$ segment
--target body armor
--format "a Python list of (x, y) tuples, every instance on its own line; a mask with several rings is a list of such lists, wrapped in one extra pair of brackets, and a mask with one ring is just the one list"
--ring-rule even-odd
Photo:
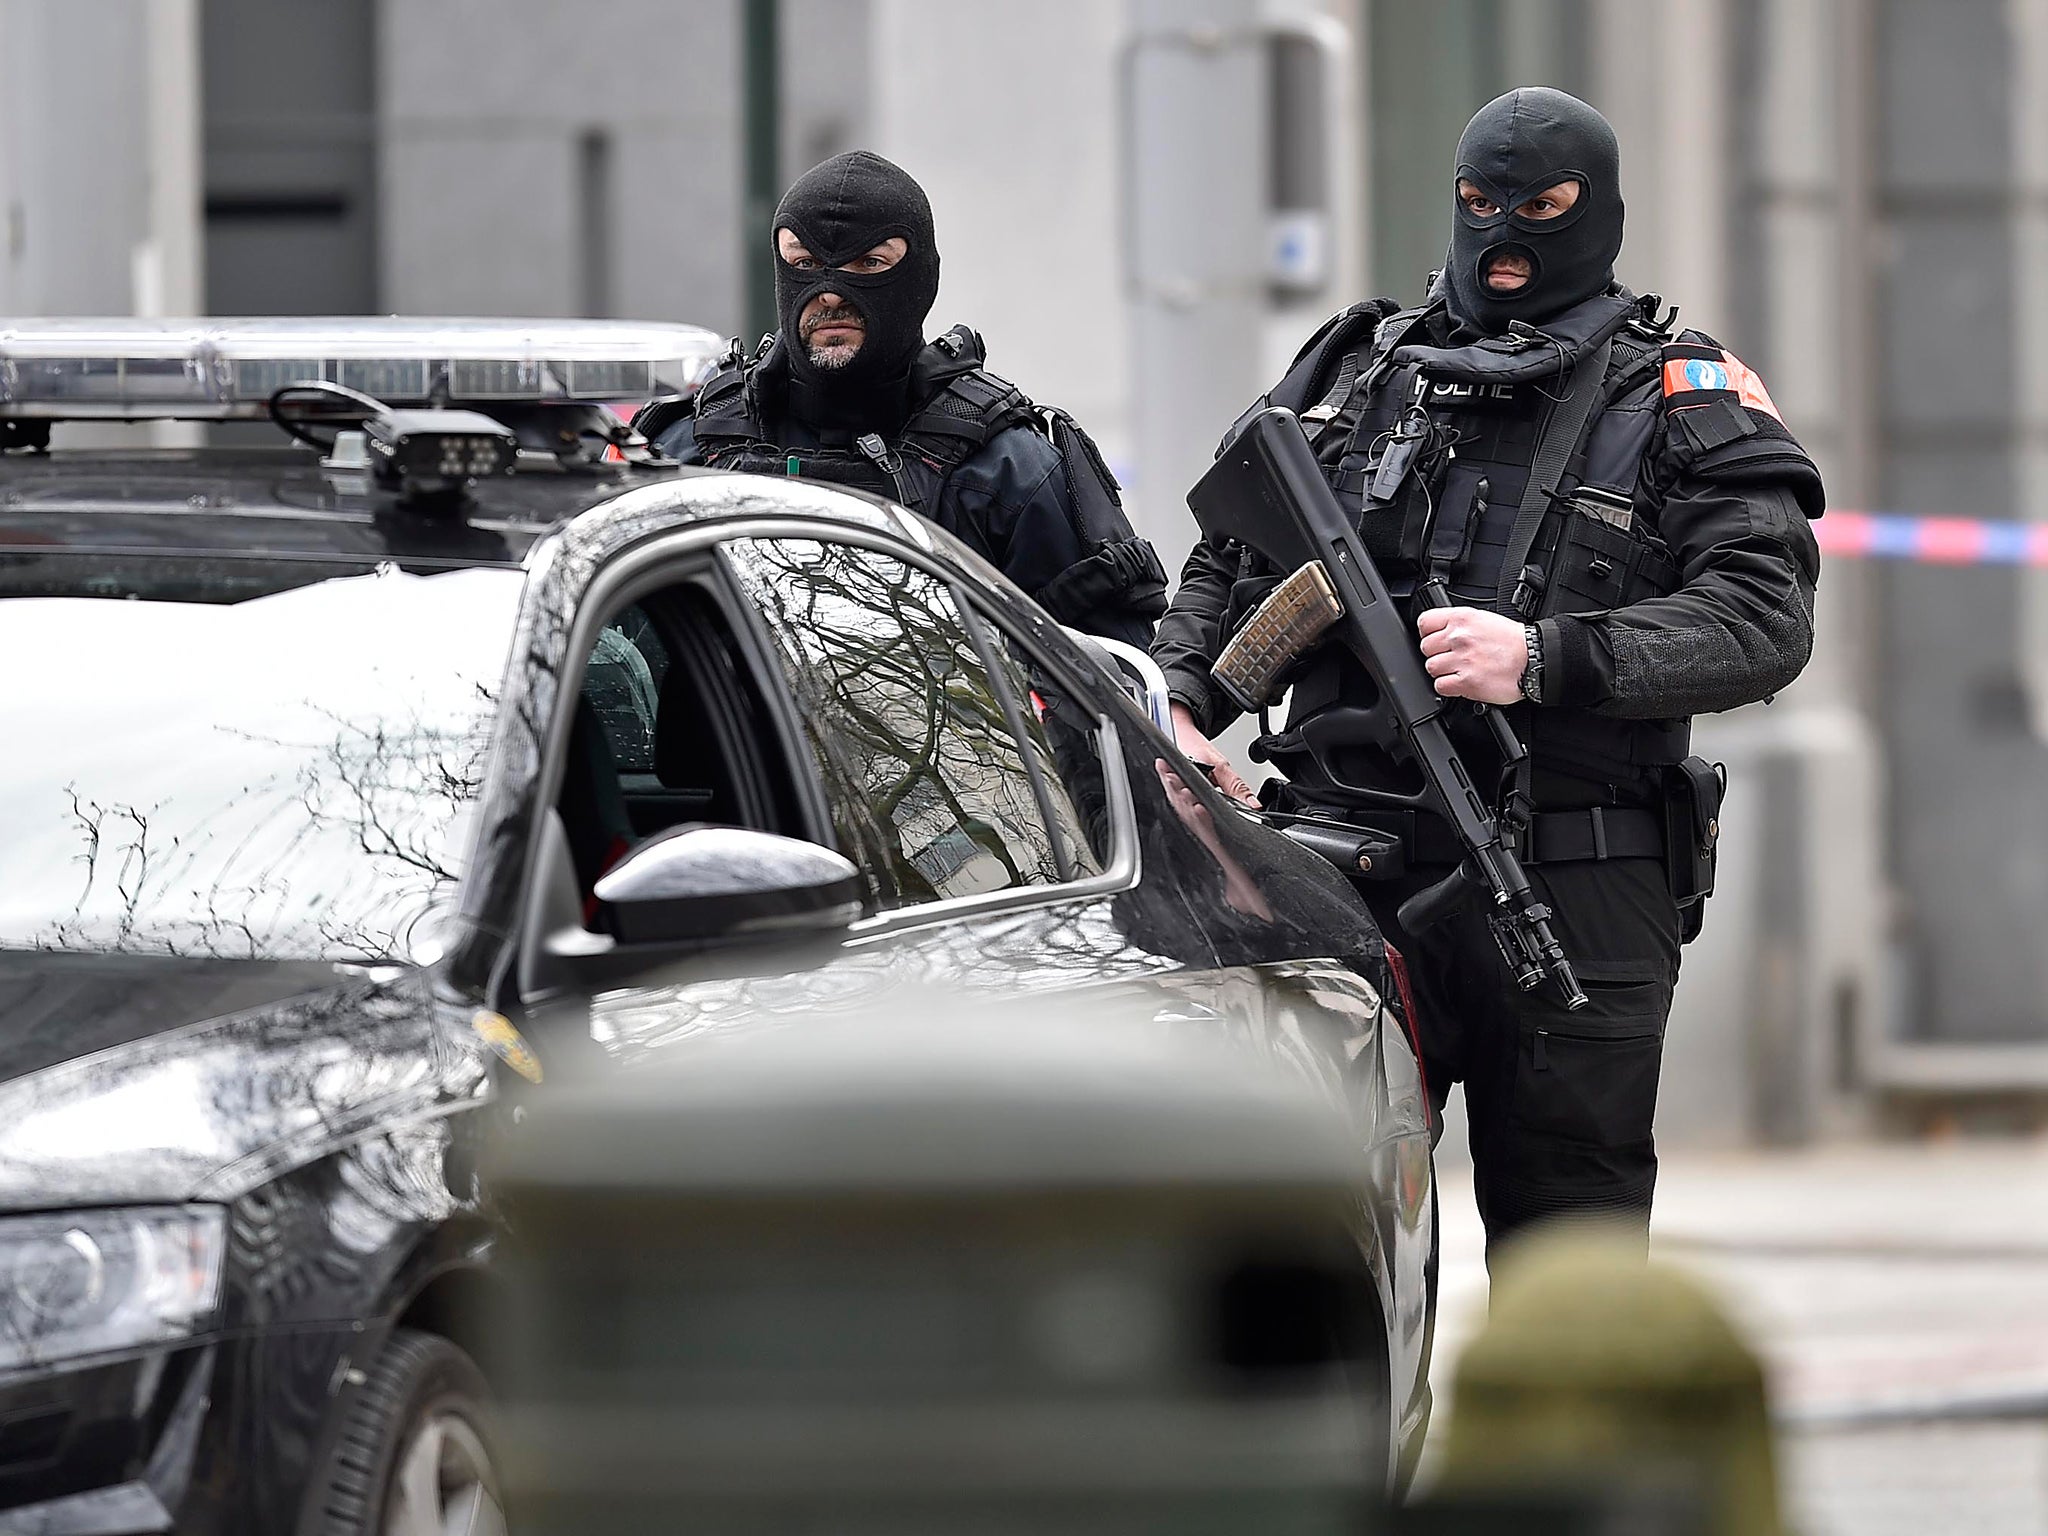
[(980, 337), (966, 327), (956, 327), (926, 346), (911, 364), (908, 395), (914, 407), (894, 436), (838, 434), (850, 438), (845, 444), (792, 448), (770, 441), (760, 377), (782, 343), (777, 337), (746, 360), (735, 351), (698, 393), (695, 431), (702, 464), (715, 468), (773, 474), (793, 473), (882, 495), (946, 527), (942, 493), (949, 473), (1004, 429), (1036, 420), (1034, 407), (1020, 389), (982, 367), (984, 353)]
[[(1359, 306), (1313, 343), (1270, 399), (1300, 411), (1339, 500), (1359, 513), (1361, 533), (1397, 598), (1406, 599), (1425, 569), (1444, 577), (1458, 602), (1505, 611), (1525, 621), (1618, 607), (1675, 590), (1681, 573), (1659, 540), (1639, 482), (1658, 419), (1654, 410), (1609, 408), (1656, 376), (1668, 338), (1634, 297), (1616, 293), (1588, 301), (1552, 322), (1541, 337), (1459, 346), (1427, 344), (1430, 309), (1384, 314), (1384, 306)], [(1585, 710), (1520, 706), (1511, 713), (1540, 771), (1622, 790), (1622, 799), (1647, 803), (1663, 771), (1687, 756), (1687, 721), (1620, 719)], [(1303, 742), (1300, 724), (1325, 709), (1362, 703), (1371, 683), (1342, 654), (1326, 646), (1295, 677), (1288, 730), (1263, 736), (1259, 750), (1312, 798), (1319, 782), (1375, 783), (1396, 772), (1383, 744), (1364, 742), (1326, 749), (1323, 762)], [(1520, 509), (1562, 375), (1604, 345), (1608, 361), (1587, 422), (1513, 572)], [(1397, 476), (1388, 471), (1402, 423), (1426, 412), (1432, 446)], [(1246, 568), (1243, 601), (1233, 597), (1232, 625), (1269, 586)], [(1475, 728), (1459, 740), (1476, 765), (1494, 760), (1486, 735)], [(1348, 409), (1352, 392), (1364, 395), (1354, 415)]]
[(977, 333), (961, 325), (926, 345), (911, 364), (904, 397), (909, 411), (891, 434), (808, 428), (799, 444), (773, 441), (779, 402), (768, 397), (781, 364), (779, 335), (768, 337), (750, 358), (737, 345), (694, 398), (653, 402), (635, 418), (634, 427), (653, 440), (685, 416), (694, 416), (694, 463), (725, 470), (806, 477), (887, 497), (948, 531), (1001, 567), (1002, 553), (947, 488), (954, 474), (1007, 432), (1029, 430), (1061, 463), (1058, 527), (1039, 531), (1052, 575), (1019, 582), (1061, 622), (1091, 629), (1115, 615), (1144, 631), (1118, 637), (1142, 641), (1165, 604), (1166, 576), (1150, 543), (1135, 535), (1119, 501), (1117, 484), (1091, 440), (1065, 412), (1035, 405), (1018, 387), (985, 369), (983, 343)]

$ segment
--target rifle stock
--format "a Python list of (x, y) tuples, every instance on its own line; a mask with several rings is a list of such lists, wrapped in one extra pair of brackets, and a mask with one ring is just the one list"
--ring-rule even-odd
[[(1493, 934), (1520, 987), (1533, 988), (1549, 974), (1572, 1009), (1586, 1001), (1550, 924), (1550, 909), (1537, 898), (1491, 807), (1481, 795), (1445, 727), (1443, 701), (1422, 662), (1417, 642), (1357, 531), (1330, 490), (1294, 412), (1275, 407), (1260, 412), (1229, 445), (1187, 497), (1205, 536), (1242, 542), (1285, 571), (1319, 559), (1344, 609), (1332, 632), (1357, 657), (1388, 702), (1426, 785), (1429, 804), (1452, 827), (1466, 858), (1449, 879), (1411, 898), (1402, 910), (1404, 924), (1412, 910), (1419, 924), (1443, 915), (1473, 884), (1486, 895)], [(1498, 711), (1492, 711), (1494, 732), (1514, 762), (1522, 748)]]

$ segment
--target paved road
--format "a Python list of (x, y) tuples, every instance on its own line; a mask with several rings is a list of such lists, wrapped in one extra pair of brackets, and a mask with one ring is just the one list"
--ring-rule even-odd
[[(1659, 1255), (1692, 1266), (1715, 1282), (1759, 1343), (1771, 1368), (1774, 1411), (1783, 1427), (1783, 1474), (1789, 1512), (1802, 1536), (2040, 1535), (2048, 1530), (2048, 1140), (1832, 1148), (1794, 1154), (1666, 1154), (1653, 1232)], [(1436, 1388), (1447, 1403), (1455, 1351), (1484, 1304), (1485, 1279), (1467, 1175), (1451, 1167), (1443, 1171), (1444, 1283)]]

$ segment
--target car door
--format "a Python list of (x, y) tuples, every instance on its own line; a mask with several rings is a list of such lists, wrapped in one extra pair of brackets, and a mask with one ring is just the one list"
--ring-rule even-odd
[[(1334, 872), (1229, 808), (1052, 623), (950, 561), (872, 526), (798, 517), (724, 540), (688, 526), (589, 569), (569, 605), (543, 590), (539, 618), (556, 626), (548, 708), (514, 707), (507, 723), (546, 731), (521, 782), (529, 808), (499, 823), (537, 847), (558, 836), (570, 854), (559, 887), (534, 875), (544, 862), (527, 853), (517, 912), (516, 994), (507, 1002), (532, 1018), (549, 998), (564, 1002), (571, 1025), (541, 1044), (597, 1039), (609, 1055), (626, 1059), (680, 1037), (863, 998), (909, 982), (995, 999), (1138, 985), (1162, 1019), (1260, 1037), (1352, 1102), (1380, 1063), (1359, 1041), (1378, 1029), (1377, 997), (1343, 963), (1369, 957), (1374, 936)], [(548, 936), (605, 930), (594, 892), (599, 876), (640, 839), (687, 819), (756, 828), (834, 846), (858, 866), (867, 895), (862, 918), (801, 957), (709, 951), (691, 963), (651, 956), (642, 980), (622, 953), (594, 998), (545, 964)], [(1317, 1001), (1355, 990), (1339, 1016)], [(524, 751), (500, 752), (517, 772)]]
[[(529, 783), (534, 839), (560, 838), (569, 851), (560, 885), (539, 879), (534, 857), (519, 914), (516, 999), (536, 1022), (549, 999), (565, 1005), (568, 1028), (546, 1027), (542, 1048), (597, 1041), (611, 1058), (630, 1059), (684, 1037), (862, 1001), (908, 983), (998, 1001), (1076, 990), (1136, 989), (1161, 1021), (1243, 1035), (1287, 1056), (1348, 1102), (1382, 1096), (1378, 999), (1343, 963), (1368, 956), (1373, 936), (1335, 873), (1229, 808), (1042, 614), (1014, 612), (972, 572), (871, 527), (792, 518), (779, 530), (713, 540), (704, 529), (678, 533), (672, 554), (642, 548), (587, 583), (568, 631), (541, 760)], [(835, 846), (859, 868), (866, 894), (862, 918), (800, 955), (710, 951), (690, 961), (651, 956), (642, 979), (624, 953), (594, 995), (548, 967), (545, 939), (581, 928), (603, 938), (596, 882), (638, 840), (686, 820), (742, 826)]]
[(980, 605), (971, 579), (894, 542), (836, 529), (811, 535), (734, 538), (720, 548), (723, 571), (760, 639), (767, 693), (799, 724), (792, 772), (820, 790), (835, 845), (861, 869), (867, 908), (826, 961), (793, 974), (725, 975), (704, 992), (694, 979), (596, 1000), (597, 1030), (627, 1057), (711, 1026), (742, 1028), (775, 1011), (855, 1006), (891, 986), (937, 986), (991, 1000), (1136, 986), (1167, 1020), (1272, 1038), (1349, 1097), (1359, 1049), (1290, 1037), (1331, 1027), (1328, 1010), (1301, 1008), (1282, 1021), (1272, 1004), (1282, 971), (1309, 956), (1336, 970), (1358, 932), (1333, 919), (1334, 876), (1226, 809), (1077, 652), (1062, 654)]
[(1065, 750), (1088, 760), (1086, 807), (1069, 792), (1041, 699), (1000, 679), (988, 634), (966, 623), (949, 580), (883, 540), (837, 528), (830, 536), (728, 540), (720, 554), (726, 590), (754, 633), (762, 717), (795, 721), (794, 738), (767, 744), (790, 751), (789, 776), (814, 790), (824, 823), (817, 835), (850, 857), (862, 873), (866, 910), (823, 961), (813, 945), (799, 970), (777, 969), (785, 960), (706, 959), (721, 977), (665, 976), (660, 986), (621, 989), (592, 1001), (593, 1030), (626, 1060), (712, 1028), (747, 1028), (780, 1015), (849, 1008), (904, 984), (1013, 988), (1089, 984), (1174, 970), (1176, 960), (1127, 943), (1110, 914), (1109, 900), (1135, 884), (1138, 837), (1123, 778), (1101, 771), (1116, 726), (1074, 705)]
[[(544, 813), (572, 827), (576, 887), (563, 900), (528, 891), (519, 986), (534, 1021), (552, 1015), (542, 1053), (572, 1038), (588, 1060), (633, 1067), (719, 1035), (861, 1016), (912, 988), (1026, 1027), (1054, 1002), (1069, 1015), (1098, 1007), (1169, 1030), (1229, 1035), (1305, 1074), (1360, 1117), (1369, 1176), (1386, 1194), (1372, 1212), (1374, 1262), (1400, 1353), (1417, 1358), (1416, 1282), (1427, 1147), (1416, 1068), (1374, 990), (1346, 961), (1370, 962), (1373, 934), (1341, 880), (1327, 867), (1230, 808), (1050, 621), (947, 559), (871, 527), (797, 518), (712, 541), (689, 537), (673, 559), (642, 564), (628, 581), (595, 581), (574, 627), (544, 768), (536, 782)], [(858, 867), (865, 895), (860, 918), (794, 947), (712, 949), (680, 963), (673, 954), (581, 991), (526, 965), (535, 937), (567, 923), (603, 927), (591, 890), (606, 864), (671, 817), (728, 822), (832, 845)]]
[[(1363, 910), (1335, 871), (1222, 801), (1138, 711), (1059, 634), (962, 572), (921, 565), (909, 552), (832, 540), (731, 540), (723, 556), (761, 623), (797, 708), (842, 840), (868, 866), (875, 909), (848, 950), (874, 975), (937, 979), (979, 1007), (988, 999), (1030, 1018), (1037, 1003), (1121, 1002), (1116, 1011), (1185, 1032), (1229, 1035), (1307, 1075), (1361, 1120), (1365, 1171), (1376, 1189), (1370, 1243), (1389, 1322), (1392, 1380), (1417, 1382), (1426, 1350), (1429, 1142), (1423, 1082), (1408, 1040), (1358, 966), (1384, 976)], [(943, 858), (919, 775), (947, 781), (956, 847), (974, 833), (1014, 849), (1006, 863), (984, 858), (979, 879)], [(1028, 818), (1027, 791), (1040, 802), (1039, 819)]]

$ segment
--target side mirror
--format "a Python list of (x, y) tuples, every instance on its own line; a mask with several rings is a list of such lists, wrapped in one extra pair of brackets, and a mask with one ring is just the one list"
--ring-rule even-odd
[(839, 853), (811, 843), (760, 831), (719, 825), (691, 824), (670, 829), (640, 844), (596, 882), (595, 895), (610, 908), (613, 929), (621, 945), (667, 944), (844, 927), (861, 914), (863, 890), (857, 868)]

